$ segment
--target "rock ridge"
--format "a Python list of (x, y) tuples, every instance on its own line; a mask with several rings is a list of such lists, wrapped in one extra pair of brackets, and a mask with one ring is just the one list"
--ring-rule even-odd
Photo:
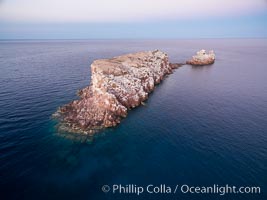
[(70, 132), (93, 133), (97, 130), (106, 127), (113, 127), (120, 123), (123, 118), (127, 116), (127, 112), (132, 108), (139, 106), (144, 101), (148, 98), (148, 94), (154, 90), (156, 84), (159, 84), (164, 78), (168, 74), (172, 73), (173, 70), (181, 65), (177, 64), (170, 64), (168, 58), (167, 54), (158, 50), (150, 51), (140, 52), (119, 56), (109, 59), (105, 59), (95, 60), (91, 65), (91, 84), (78, 92), (80, 99), (73, 101), (59, 108), (53, 116), (60, 120), (59, 128)]

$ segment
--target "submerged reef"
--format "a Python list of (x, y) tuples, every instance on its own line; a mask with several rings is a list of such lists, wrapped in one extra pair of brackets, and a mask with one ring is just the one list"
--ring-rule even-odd
[(168, 74), (172, 73), (173, 69), (177, 68), (181, 64), (170, 64), (168, 58), (167, 54), (157, 50), (153, 51), (150, 51), (134, 53), (120, 56), (109, 59), (105, 59), (95, 60), (91, 65), (91, 84), (78, 92), (80, 99), (73, 101), (59, 108), (53, 116), (60, 120), (59, 128), (66, 131), (84, 133), (92, 133), (102, 128), (115, 126), (120, 123), (123, 118), (127, 116), (127, 112), (132, 108), (136, 107), (143, 103), (148, 98), (148, 94), (154, 90), (156, 84), (159, 84), (164, 78)]

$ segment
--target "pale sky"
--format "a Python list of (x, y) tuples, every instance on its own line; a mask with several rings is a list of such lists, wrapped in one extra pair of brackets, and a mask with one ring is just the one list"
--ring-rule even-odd
[(267, 29), (266, 25), (267, 19), (267, 0), (94, 0), (18, 0), (0, 0), (0, 39), (17, 38), (49, 39), (53, 38), (57, 39), (92, 38), (161, 38), (208, 37), (267, 37)]

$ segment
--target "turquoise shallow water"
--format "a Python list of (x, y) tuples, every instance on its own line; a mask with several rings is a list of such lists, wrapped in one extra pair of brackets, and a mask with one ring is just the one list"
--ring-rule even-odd
[[(55, 41), (0, 41), (0, 181), (1, 199), (205, 199), (266, 199), (267, 150), (267, 40), (233, 39), (216, 39), (212, 40), (119, 40)], [(57, 122), (52, 120), (51, 116), (59, 106), (76, 98), (76, 92), (90, 83), (90, 63), (94, 60), (142, 50), (160, 49), (168, 53), (172, 62), (183, 62), (198, 50), (203, 48), (214, 50), (217, 56), (216, 63), (210, 66), (198, 67), (184, 66), (165, 79), (150, 96), (145, 105), (131, 111), (118, 127), (104, 131), (95, 138), (57, 132), (56, 126)], [(261, 195), (223, 195), (177, 194), (173, 195), (157, 194), (130, 195), (103, 193), (100, 188), (105, 184), (133, 184), (145, 186), (149, 184), (164, 184), (172, 186), (183, 184), (205, 186), (214, 185), (261, 186)]]

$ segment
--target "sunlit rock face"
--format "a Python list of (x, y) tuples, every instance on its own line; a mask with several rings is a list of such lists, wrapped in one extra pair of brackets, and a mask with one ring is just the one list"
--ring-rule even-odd
[(196, 55), (192, 57), (192, 59), (187, 61), (186, 64), (194, 65), (198, 66), (196, 65), (206, 65), (213, 64), (215, 61), (215, 53), (213, 51), (209, 51), (209, 53), (206, 53), (206, 51), (202, 49), (203, 50), (198, 51)]
[(102, 128), (115, 126), (120, 122), (122, 118), (126, 117), (128, 110), (139, 105), (148, 98), (148, 94), (154, 89), (155, 85), (161, 82), (166, 75), (171, 73), (176, 66), (169, 63), (167, 54), (157, 50), (153, 51), (141, 52), (115, 57), (110, 59), (105, 59), (95, 60), (91, 65), (91, 85), (78, 92), (80, 99), (72, 101), (72, 102), (59, 108), (54, 116), (58, 117), (61, 121), (60, 125), (61, 129), (67, 130), (73, 132), (91, 133), (93, 130)]

